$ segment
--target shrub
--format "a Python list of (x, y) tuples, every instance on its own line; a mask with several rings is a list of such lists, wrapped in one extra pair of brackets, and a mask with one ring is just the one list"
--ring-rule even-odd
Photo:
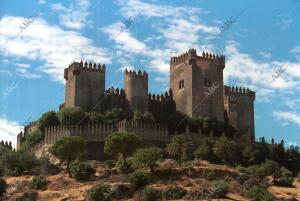
[(297, 175), (297, 179), (300, 180), (300, 171)]
[(34, 145), (40, 142), (44, 139), (44, 134), (38, 129), (36, 129), (26, 135), (25, 140), (22, 144), (21, 146), (21, 150), (25, 151), (27, 150)]
[(40, 119), (38, 121), (38, 127), (42, 132), (47, 127), (58, 125), (59, 123), (58, 117), (56, 112), (54, 111), (49, 111), (45, 113), (44, 113)]
[(121, 155), (120, 155), (117, 161), (116, 165), (117, 171), (121, 174), (125, 174), (132, 173), (134, 170), (132, 166), (132, 161), (130, 160), (125, 163), (124, 162), (124, 161)]
[(95, 112), (89, 112), (91, 113), (87, 113), (88, 118), (89, 116), (89, 121), (95, 123), (100, 123), (105, 121), (105, 118), (103, 114)]
[(50, 163), (49, 161), (49, 157), (41, 157), (40, 160), (40, 166), (41, 174), (47, 174), (54, 175), (59, 173), (60, 171), (60, 170), (57, 166)]
[(86, 115), (83, 110), (79, 107), (68, 107), (61, 110), (58, 115), (59, 119), (59, 121), (61, 124), (70, 125), (80, 124), (86, 122), (88, 119)]
[(188, 143), (187, 139), (185, 135), (176, 135), (174, 136), (173, 136), (170, 143), (168, 145), (167, 143), (166, 152), (172, 157), (176, 157), (180, 167), (181, 167), (182, 161), (182, 160), (186, 158), (189, 142)]
[(216, 172), (212, 171), (207, 171), (209, 172), (204, 172), (204, 177), (207, 179), (212, 181), (213, 180), (217, 179), (218, 178), (218, 174)]
[(214, 155), (216, 155), (220, 160), (224, 161), (233, 162), (234, 158), (234, 148), (236, 147), (233, 141), (232, 141), (228, 138), (224, 136), (221, 136), (216, 142), (213, 147), (213, 151)]
[(4, 179), (0, 178), (0, 199), (1, 201), (1, 197), (4, 193), (5, 194), (7, 186), (7, 185)]
[(163, 153), (162, 149), (155, 147), (150, 147), (148, 148), (138, 149), (134, 155), (133, 156), (133, 163), (138, 167), (148, 167), (153, 174), (155, 170), (155, 169), (158, 165), (157, 162), (163, 159)]
[(90, 190), (89, 191), (87, 195), (87, 200), (90, 201), (98, 201), (102, 200), (109, 201), (111, 200), (112, 193), (113, 195), (112, 189), (110, 185), (103, 184), (99, 184), (95, 186)]
[(219, 198), (221, 197), (225, 197), (226, 195), (230, 190), (230, 184), (227, 182), (222, 180), (218, 180), (213, 183), (214, 192), (215, 196)]
[(248, 197), (255, 201), (260, 201), (262, 200), (267, 201), (271, 201), (275, 200), (275, 197), (269, 192), (261, 187), (258, 186), (254, 186), (252, 187), (248, 190), (247, 195)]
[(129, 132), (114, 132), (106, 138), (104, 148), (105, 153), (109, 155), (116, 156), (120, 153), (122, 157), (125, 165), (127, 163), (126, 158), (130, 155), (140, 146), (141, 142), (139, 138), (134, 134)]
[(28, 185), (29, 188), (37, 190), (45, 190), (47, 185), (47, 181), (43, 178), (45, 177), (38, 175), (40, 176), (37, 176), (33, 177), (32, 181), (29, 182)]
[(0, 157), (0, 166), (6, 175), (20, 175), (25, 171), (31, 171), (31, 170), (39, 165), (39, 162), (34, 155), (29, 153), (18, 151), (19, 152), (7, 151), (9, 152), (2, 153), (2, 155)]
[(160, 199), (161, 196), (159, 191), (151, 187), (148, 186), (146, 187), (142, 190), (142, 200), (145, 201), (155, 201), (159, 199)]
[(108, 168), (111, 168), (115, 167), (116, 163), (116, 161), (114, 160), (106, 160), (105, 163), (106, 164)]
[(70, 172), (70, 163), (79, 157), (82, 156), (85, 151), (85, 147), (86, 145), (84, 139), (78, 136), (64, 136), (55, 142), (51, 149), (51, 153), (58, 158), (63, 162), (67, 162), (67, 171), (70, 177), (72, 177), (71, 173)]
[(163, 191), (162, 193), (162, 197), (165, 199), (180, 199), (188, 193), (182, 188), (180, 187), (173, 187), (175, 188), (170, 188)]
[(90, 178), (95, 172), (95, 170), (89, 165), (85, 164), (81, 162), (75, 161), (70, 164), (70, 170), (72, 175), (76, 180), (81, 181), (88, 181)]
[(128, 198), (132, 197), (132, 193), (131, 188), (127, 185), (121, 184), (119, 184), (113, 187), (113, 197), (118, 199), (125, 198), (125, 197)]
[(145, 173), (141, 172), (137, 171), (139, 172), (134, 172), (129, 179), (130, 185), (131, 183), (131, 188), (135, 191), (142, 188), (148, 184), (149, 182), (148, 176)]
[(194, 157), (198, 159), (205, 160), (210, 160), (212, 157), (211, 158), (212, 154), (212, 150), (210, 146), (206, 143), (202, 143), (195, 151), (194, 153)]

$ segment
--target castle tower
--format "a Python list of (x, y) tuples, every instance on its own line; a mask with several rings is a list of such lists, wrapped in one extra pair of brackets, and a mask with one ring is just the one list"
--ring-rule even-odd
[(82, 61), (80, 62), (73, 62), (69, 67), (64, 70), (64, 78), (66, 79), (65, 100), (65, 107), (77, 106), (81, 107), (84, 111), (96, 110), (100, 110), (101, 106), (100, 102), (103, 97), (105, 88), (105, 65), (98, 65), (85, 62), (84, 65)]
[(247, 138), (240, 141), (251, 143), (254, 142), (255, 138), (254, 115), (254, 108), (255, 92), (248, 89), (235, 87), (224, 86), (224, 106), (228, 116), (228, 120), (231, 125), (236, 128), (237, 134)]
[(132, 71), (127, 71), (127, 68), (125, 71), (125, 84), (124, 82), (126, 96), (129, 102), (130, 108), (132, 111), (137, 110), (144, 112), (148, 110), (148, 75), (144, 70), (143, 74), (140, 70), (138, 72)]
[(223, 89), (223, 70), (225, 67), (225, 57), (209, 53), (203, 52), (202, 56), (198, 56), (195, 49), (190, 49), (189, 51), (177, 57), (172, 57), (170, 63), (170, 83), (176, 105), (177, 110), (192, 117), (196, 117), (201, 116), (205, 117), (216, 118), (220, 121), (224, 122), (224, 112)]

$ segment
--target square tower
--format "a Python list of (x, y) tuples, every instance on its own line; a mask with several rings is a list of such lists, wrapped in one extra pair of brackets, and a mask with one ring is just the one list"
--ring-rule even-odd
[(224, 119), (224, 112), (223, 89), (223, 70), (225, 67), (225, 57), (203, 52), (202, 56), (198, 56), (195, 49), (190, 49), (189, 51), (177, 57), (172, 57), (170, 63), (170, 83), (176, 105), (177, 110), (191, 117), (196, 117), (201, 116), (205, 117), (216, 118), (223, 123)]
[(64, 70), (64, 78), (66, 79), (65, 102), (65, 107), (69, 107), (76, 106), (81, 107), (85, 111), (97, 110), (101, 110), (101, 100), (103, 99), (105, 87), (105, 65), (98, 65), (90, 63), (90, 64), (85, 63), (81, 62), (76, 62), (72, 63), (69, 67)]

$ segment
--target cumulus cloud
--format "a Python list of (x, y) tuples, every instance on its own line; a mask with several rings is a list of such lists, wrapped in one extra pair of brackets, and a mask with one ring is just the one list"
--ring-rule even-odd
[(275, 117), (279, 120), (290, 122), (296, 124), (300, 126), (300, 114), (294, 112), (280, 111), (275, 111), (272, 113), (274, 117)]
[(90, 1), (88, 0), (76, 0), (74, 4), (74, 2), (68, 7), (66, 7), (60, 3), (56, 3), (51, 6), (52, 10), (58, 12), (59, 14), (60, 23), (64, 26), (71, 29), (75, 29), (77, 30), (81, 29), (86, 26), (89, 22), (88, 18), (90, 11), (89, 13)]
[(224, 70), (224, 78), (227, 83), (231, 80), (235, 80), (235, 83), (249, 86), (256, 90), (259, 96), (260, 96), (259, 100), (270, 100), (276, 93), (280, 93), (284, 94), (291, 93), (296, 90), (300, 87), (300, 63), (287, 61), (278, 61), (276, 60), (265, 62), (260, 61), (255, 59), (249, 54), (240, 52), (239, 47), (239, 43), (232, 41), (227, 44), (225, 48), (226, 62), (226, 67)]
[[(0, 19), (0, 30), (6, 30), (0, 36), (0, 52), (7, 57), (25, 58), (30, 60), (44, 62), (42, 66), (37, 69), (47, 74), (54, 79), (63, 83), (63, 69), (67, 67), (72, 61), (84, 60), (102, 63), (110, 63), (110, 58), (104, 49), (94, 46), (93, 41), (83, 36), (79, 33), (74, 31), (67, 31), (63, 30), (57, 26), (48, 24), (46, 21), (40, 18), (35, 19), (33, 23), (28, 26), (22, 33), (18, 34), (19, 26), (24, 22), (25, 18), (22, 17), (6, 16)], [(19, 69), (19, 73), (24, 76), (37, 78), (36, 74), (29, 73)]]
[(1, 116), (0, 119), (0, 140), (7, 141), (12, 141), (13, 148), (14, 147), (16, 147), (16, 135), (20, 132), (22, 127), (18, 122), (12, 121), (3, 116)]

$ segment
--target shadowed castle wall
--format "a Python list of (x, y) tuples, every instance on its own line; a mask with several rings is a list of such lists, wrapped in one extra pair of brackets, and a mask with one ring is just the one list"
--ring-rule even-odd
[(227, 111), (229, 123), (231, 123), (237, 130), (238, 134), (242, 134), (248, 135), (248, 138), (249, 142), (254, 142), (255, 138), (254, 115), (254, 108), (255, 92), (249, 90), (249, 89), (225, 86), (224, 89), (224, 106), (226, 111)]
[(65, 69), (64, 73), (64, 77), (66, 80), (65, 107), (77, 106), (81, 107), (84, 111), (95, 110), (100, 110), (100, 107), (95, 107), (103, 97), (105, 88), (105, 66), (98, 65), (90, 63), (90, 64), (85, 63), (81, 62), (76, 62), (72, 63), (69, 67)]

